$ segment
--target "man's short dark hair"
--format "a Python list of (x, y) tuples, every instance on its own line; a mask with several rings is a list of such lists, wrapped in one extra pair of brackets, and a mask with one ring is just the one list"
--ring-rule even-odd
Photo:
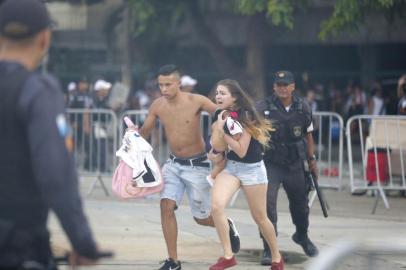
[(166, 76), (170, 75), (174, 73), (178, 73), (176, 74), (180, 75), (179, 71), (176, 65), (172, 64), (168, 64), (161, 67), (160, 68), (158, 71), (158, 75), (161, 75)]

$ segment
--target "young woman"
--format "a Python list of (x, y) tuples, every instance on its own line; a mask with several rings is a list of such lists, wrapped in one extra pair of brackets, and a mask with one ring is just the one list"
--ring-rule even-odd
[[(235, 80), (226, 79), (219, 81), (216, 85), (216, 94), (215, 98), (218, 105), (221, 109), (238, 112), (238, 120), (243, 127), (243, 132), (240, 138), (236, 140), (231, 136), (224, 133), (222, 135), (227, 143), (230, 150), (228, 151), (226, 165), (223, 171), (216, 176), (212, 190), (212, 215), (221, 244), (224, 252), (224, 256), (219, 258), (217, 262), (208, 269), (213, 270), (222, 270), (233, 266), (237, 264), (235, 257), (230, 246), (229, 227), (227, 218), (224, 211), (234, 193), (241, 187), (245, 193), (252, 216), (254, 220), (258, 225), (262, 234), (271, 248), (272, 256), (272, 263), (271, 270), (280, 270), (284, 269), (284, 261), (279, 251), (274, 228), (267, 216), (266, 209), (267, 176), (265, 167), (262, 158), (263, 149), (267, 146), (270, 138), (269, 133), (272, 129), (271, 123), (260, 117), (256, 111), (252, 101)], [(216, 121), (218, 129), (222, 131), (226, 120), (222, 116), (221, 112)], [(209, 154), (209, 160), (213, 156)]]

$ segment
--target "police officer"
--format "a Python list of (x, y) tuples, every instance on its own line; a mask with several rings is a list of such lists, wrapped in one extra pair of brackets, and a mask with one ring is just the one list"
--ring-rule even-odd
[[(257, 108), (264, 116), (272, 121), (276, 131), (271, 134), (271, 146), (265, 153), (264, 161), (266, 165), (269, 180), (267, 198), (267, 213), (277, 232), (277, 197), (280, 184), (282, 184), (287, 194), (289, 201), (289, 206), (293, 222), (296, 227), (296, 231), (292, 237), (293, 241), (302, 247), (306, 255), (311, 257), (318, 255), (318, 250), (308, 237), (309, 218), (308, 195), (311, 186), (305, 177), (305, 166), (304, 162), (308, 162), (310, 168), (313, 172), (317, 172), (316, 161), (314, 153), (314, 144), (312, 134), (313, 129), (311, 108), (302, 98), (292, 94), (295, 89), (294, 77), (290, 71), (280, 71), (275, 74), (273, 87), (275, 92), (263, 101), (257, 103)], [(264, 251), (261, 264), (268, 265), (271, 263), (271, 258), (269, 248), (264, 240)]]
[(41, 62), (50, 45), (50, 17), (43, 1), (35, 0), (6, 0), (0, 7), (0, 94), (0, 147), (1, 151), (0, 160), (0, 269), (30, 269), (43, 270), (56, 269), (50, 245), (50, 237), (46, 226), (49, 209), (54, 211), (68, 237), (74, 250), (69, 261), (75, 265), (94, 264), (100, 254), (97, 248), (88, 223), (83, 211), (73, 159), (70, 152), (71, 144), (68, 135), (68, 127), (64, 114), (64, 102), (61, 88), (52, 76), (36, 74), (35, 70)]

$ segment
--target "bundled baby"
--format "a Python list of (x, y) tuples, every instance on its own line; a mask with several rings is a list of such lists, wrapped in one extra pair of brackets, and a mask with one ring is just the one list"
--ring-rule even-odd
[(225, 111), (222, 115), (223, 119), (227, 119), (222, 131), (219, 129), (216, 121), (219, 115), (223, 110), (219, 109), (214, 113), (212, 128), (212, 132), (210, 142), (212, 148), (210, 151), (212, 157), (213, 167), (211, 173), (207, 178), (210, 184), (211, 184), (218, 174), (224, 169), (226, 162), (226, 153), (228, 150), (228, 146), (224, 138), (224, 134), (227, 134), (231, 136), (236, 140), (239, 140), (242, 134), (243, 130), (242, 125), (237, 121), (238, 117), (238, 113), (234, 111)]

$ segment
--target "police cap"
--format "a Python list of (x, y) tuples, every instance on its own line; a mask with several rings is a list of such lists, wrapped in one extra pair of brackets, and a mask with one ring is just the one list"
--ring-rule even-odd
[(0, 35), (15, 40), (28, 38), (33, 36), (39, 32), (51, 26), (51, 19), (45, 4), (42, 0), (6, 0), (0, 7)]
[(293, 74), (289, 71), (279, 71), (275, 73), (274, 79), (274, 83), (279, 84), (290, 84), (294, 83), (294, 79)]

